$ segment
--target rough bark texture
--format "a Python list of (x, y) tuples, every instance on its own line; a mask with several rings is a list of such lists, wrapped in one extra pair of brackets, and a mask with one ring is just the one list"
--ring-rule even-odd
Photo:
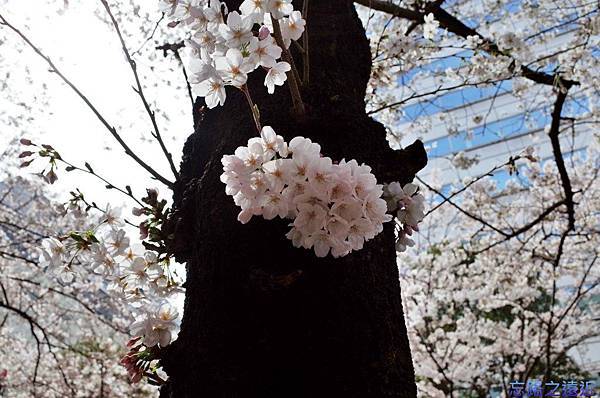
[[(185, 313), (179, 338), (164, 354), (163, 364), (171, 379), (161, 390), (164, 397), (416, 397), (414, 374), (403, 315), (394, 243), (393, 225), (389, 222), (383, 232), (361, 250), (340, 259), (318, 258), (308, 250), (295, 248), (285, 237), (289, 221), (254, 219), (245, 226), (236, 221), (238, 210), (220, 182), (222, 155), (231, 153), (256, 133), (249, 108), (241, 92), (228, 88), (226, 106), (196, 116), (196, 131), (188, 138), (175, 195), (175, 211), (171, 226), (175, 237), (172, 248), (179, 260), (187, 262)], [(249, 82), (250, 91), (260, 108), (263, 125), (270, 125), (287, 140), (296, 135), (309, 137), (321, 144), (323, 153), (333, 159), (354, 158), (371, 166), (380, 182), (395, 180), (408, 183), (426, 163), (426, 156), (420, 141), (403, 151), (392, 151), (386, 141), (384, 127), (367, 117), (364, 108), (364, 95), (370, 72), (370, 53), (367, 39), (352, 2), (339, 0), (311, 0), (308, 14), (311, 84), (301, 90), (309, 113), (301, 122), (291, 117), (291, 102), (287, 87), (280, 88), (270, 97), (263, 86), (264, 72), (255, 72)], [(297, 57), (298, 69), (302, 70), (301, 59)], [(231, 10), (237, 2), (227, 2)]]

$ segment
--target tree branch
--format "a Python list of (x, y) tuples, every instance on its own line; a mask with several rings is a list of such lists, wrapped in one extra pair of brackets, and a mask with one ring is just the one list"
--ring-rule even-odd
[[(54, 293), (74, 301), (82, 306), (86, 310), (90, 313), (96, 316), (98, 320), (115, 331), (116, 331), (125, 335), (130, 336), (130, 332), (119, 327), (104, 319), (104, 317), (82, 300), (74, 295), (55, 289), (51, 287), (45, 288), (50, 292)], [(6, 278), (22, 283), (30, 284), (36, 286), (41, 286), (41, 283), (21, 278), (10, 276)]]
[(559, 139), (561, 114), (568, 93), (568, 89), (559, 89), (552, 115), (552, 119), (549, 133), (548, 133), (551, 143), (555, 161), (561, 180), (565, 196), (565, 201), (568, 213), (568, 231), (574, 229), (575, 223), (575, 215), (572, 186), (564, 161)]
[(402, 184), (410, 182), (416, 174), (427, 165), (427, 154), (424, 148), (422, 141), (417, 140), (412, 144), (400, 150), (391, 149), (385, 156), (385, 167), (378, 171), (378, 178), (383, 182), (387, 182), (398, 181)]
[(126, 154), (147, 171), (156, 179), (172, 189), (174, 184), (160, 174), (136, 155), (121, 137), (114, 126), (111, 126), (98, 110), (84, 94), (59, 70), (49, 57), (44, 54), (40, 49), (29, 40), (30, 39), (18, 29), (7, 21), (1, 13), (0, 16), (0, 25), (6, 26), (14, 32), (36, 53), (50, 66), (51, 70), (59, 76), (80, 98), (88, 107), (116, 140), (125, 151)]
[(354, 2), (375, 10), (387, 13), (397, 17), (421, 22), (423, 21), (423, 15), (417, 11), (412, 10), (398, 6), (390, 1), (378, 0), (355, 0)]
[(443, 201), (438, 204), (430, 209), (426, 214), (425, 212), (424, 218), (428, 216), (428, 215), (432, 213), (444, 204), (456, 196), (457, 196), (466, 190), (475, 183), (486, 177), (491, 176), (498, 170), (499, 170), (513, 162), (512, 157), (509, 161), (501, 165), (496, 166), (486, 173), (479, 176), (470, 181), (470, 182), (457, 191), (453, 193), (447, 197), (442, 196)]
[(15, 313), (28, 322), (33, 336), (36, 341), (38, 354), (34, 372), (34, 377), (33, 382), (35, 383), (41, 355), (40, 347), (41, 343), (38, 336), (35, 333), (35, 328), (39, 329), (41, 332), (51, 355), (52, 355), (56, 362), (64, 383), (74, 393), (73, 387), (70, 384), (60, 365), (60, 361), (52, 349), (52, 344), (45, 329), (31, 316), (27, 313), (4, 302), (0, 301), (0, 308), (4, 308)]
[[(440, 23), (440, 27), (444, 28), (460, 37), (477, 36), (483, 41), (481, 48), (492, 55), (505, 55), (496, 44), (465, 24), (442, 8), (436, 3), (431, 3), (426, 6), (424, 12), (420, 12), (403, 8), (391, 2), (380, 0), (354, 0), (357, 3), (375, 10), (391, 14), (397, 17), (414, 21), (419, 24), (423, 23), (425, 15), (432, 13), (435, 19)], [(520, 69), (523, 76), (528, 79), (541, 84), (555, 86), (559, 82), (564, 87), (569, 88), (574, 85), (579, 85), (579, 82), (571, 80), (559, 78), (559, 74), (548, 74), (543, 72), (535, 71), (526, 66), (521, 65)]]
[(293, 58), (283, 42), (279, 21), (271, 16), (271, 21), (273, 26), (274, 34), (277, 44), (282, 50), (282, 59), (286, 62), (290, 64), (291, 68), (290, 72), (288, 72), (288, 83), (290, 90), (293, 105), (296, 116), (303, 117), (306, 112), (304, 104), (301, 97), (299, 85), (300, 79)]
[(106, 0), (101, 0), (101, 1), (107, 12), (110, 18), (121, 43), (124, 54), (133, 73), (137, 88), (133, 90), (138, 94), (151, 121), (154, 131), (153, 136), (158, 142), (164, 154), (167, 159), (172, 172), (176, 179), (178, 179), (179, 175), (173, 161), (172, 155), (171, 154), (166, 147), (163, 140), (156, 120), (155, 113), (151, 108), (144, 94), (135, 62), (131, 57), (118, 24)]
[(431, 191), (443, 198), (444, 202), (446, 202), (470, 218), (477, 221), (491, 229), (496, 232), (505, 237), (509, 236), (509, 234), (494, 226), (484, 220), (480, 217), (468, 212), (456, 204), (438, 190), (434, 188), (428, 184), (419, 177), (417, 175), (416, 179)]
[(164, 19), (167, 15), (163, 12), (160, 18), (156, 23), (153, 30), (150, 35), (150, 36), (146, 38), (146, 39), (138, 49), (132, 53), (132, 56), (135, 56), (137, 54), (139, 54), (144, 47), (154, 36), (160, 24)]
[(18, 254), (7, 252), (0, 250), (0, 257), (9, 257), (15, 259), (21, 260), (36, 266), (39, 264), (35, 261), (25, 257)]
[(560, 201), (555, 203), (547, 208), (537, 217), (532, 221), (507, 235), (504, 238), (492, 243), (485, 247), (477, 251), (469, 252), (469, 254), (474, 255), (480, 254), (500, 244), (510, 240), (529, 230), (535, 226), (542, 221), (550, 214), (565, 203), (564, 201)]

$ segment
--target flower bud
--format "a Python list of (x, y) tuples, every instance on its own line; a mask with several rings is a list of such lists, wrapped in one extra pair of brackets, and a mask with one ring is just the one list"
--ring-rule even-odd
[(140, 235), (140, 239), (143, 240), (147, 238), (149, 234), (149, 230), (148, 226), (146, 222), (142, 222), (139, 226)]
[(44, 177), (45, 180), (50, 184), (54, 184), (58, 178), (56, 174), (52, 168)]
[(21, 163), (20, 166), (20, 168), (24, 168), (29, 166), (33, 161), (33, 159), (26, 161)]
[(263, 25), (259, 31), (259, 35), (258, 36), (259, 40), (262, 40), (266, 38), (270, 35), (270, 31), (269, 31), (268, 27)]

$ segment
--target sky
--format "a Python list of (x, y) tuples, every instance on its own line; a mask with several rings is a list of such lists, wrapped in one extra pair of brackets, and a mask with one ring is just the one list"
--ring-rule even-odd
[[(43, 3), (32, 13), (31, 1), (13, 0), (0, 1), (0, 11), (10, 22), (25, 33), (90, 100), (113, 126), (117, 126), (122, 137), (141, 158), (169, 179), (173, 177), (158, 144), (150, 135), (152, 126), (139, 98), (132, 88), (134, 80), (115, 33), (109, 25), (101, 20), (107, 16), (94, 2), (68, 3), (66, 8), (59, 1)], [(4, 27), (0, 31), (0, 58), (0, 75), (4, 80), (0, 103), (0, 149), (16, 137), (27, 137), (38, 143), (50, 144), (66, 159), (79, 166), (88, 161), (97, 172), (118, 186), (131, 185), (136, 195), (141, 196), (147, 187), (157, 187), (167, 196), (167, 191), (122, 151), (116, 142), (80, 98), (54, 74), (50, 73), (44, 60), (23, 45), (22, 39)], [(144, 82), (148, 84), (146, 95), (153, 108), (157, 110), (160, 128), (167, 146), (178, 166), (184, 140), (192, 131), (191, 106), (177, 62), (173, 57), (163, 59), (162, 54), (154, 52), (154, 41), (164, 40), (157, 34), (136, 58), (139, 70), (145, 75)], [(125, 197), (106, 190), (103, 183), (77, 172), (59, 172), (59, 181), (49, 189), (60, 199), (66, 199), (70, 190), (78, 187), (92, 200), (102, 203), (110, 201), (114, 206), (131, 204)], [(161, 16), (153, 1), (152, 6), (138, 12), (143, 16), (137, 19), (131, 10), (132, 21), (124, 21), (121, 25), (131, 24), (128, 46), (133, 53), (149, 37), (139, 30), (140, 26), (149, 31)], [(21, 173), (39, 172), (44, 165), (37, 162)], [(30, 105), (32, 109), (26, 110), (13, 105), (22, 101)]]

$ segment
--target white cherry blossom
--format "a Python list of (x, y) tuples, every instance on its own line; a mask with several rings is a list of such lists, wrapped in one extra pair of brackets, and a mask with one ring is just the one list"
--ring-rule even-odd
[(254, 68), (243, 56), (239, 50), (233, 48), (228, 50), (225, 57), (216, 58), (216, 69), (219, 74), (227, 83), (239, 88), (245, 84), (247, 80), (247, 73), (251, 72)]
[(214, 108), (218, 105), (224, 105), (226, 97), (225, 87), (225, 83), (220, 77), (216, 76), (212, 76), (202, 82), (195, 87), (195, 92), (199, 95), (205, 98), (206, 105), (210, 108)]
[(219, 27), (219, 32), (225, 40), (227, 44), (230, 48), (239, 48), (244, 44), (248, 43), (253, 36), (252, 31), (253, 22), (251, 18), (245, 16), (241, 16), (238, 12), (234, 11), (227, 15), (227, 24), (221, 24)]
[(280, 19), (283, 17), (291, 14), (293, 10), (293, 6), (291, 0), (268, 0), (268, 10), (275, 19)]
[(291, 68), (290, 64), (286, 62), (278, 62), (269, 70), (265, 78), (264, 84), (268, 89), (268, 93), (273, 94), (276, 86), (281, 86), (286, 82), (287, 78), (286, 72), (290, 72)]
[(240, 9), (241, 13), (245, 16), (251, 16), (255, 22), (259, 22), (263, 20), (264, 16), (268, 9), (268, 0), (244, 0), (242, 4), (240, 5)]
[(435, 20), (433, 13), (429, 13), (424, 17), (423, 34), (424, 38), (430, 40), (434, 40), (436, 32), (439, 26), (439, 21)]
[[(260, 67), (267, 69), (265, 84), (269, 93), (273, 94), (276, 86), (282, 86), (287, 79), (286, 73), (292, 69), (288, 63), (279, 61), (282, 56), (283, 49), (278, 46), (273, 35), (271, 16), (280, 23), (284, 44), (289, 47), (291, 40), (299, 40), (305, 27), (305, 22), (300, 12), (294, 10), (290, 0), (247, 0), (242, 3), (239, 10), (228, 10), (224, 3), (214, 0), (208, 1), (189, 1), (163, 5), (174, 7), (174, 12), (169, 14), (170, 18), (191, 31), (191, 39), (183, 40), (189, 51), (189, 68), (190, 82), (194, 94), (205, 98), (206, 105), (210, 108), (225, 104), (226, 96), (223, 86), (230, 85), (240, 88), (244, 86), (248, 74)], [(252, 30), (255, 24), (259, 25), (258, 32)]]
[(275, 41), (270, 35), (260, 41), (256, 36), (252, 38), (248, 47), (248, 50), (253, 61), (259, 65), (267, 68), (271, 68), (276, 65), (276, 60), (280, 58), (282, 53), (282, 49), (276, 45)]
[(283, 38), (286, 42), (286, 46), (289, 47), (291, 40), (298, 41), (304, 32), (306, 23), (299, 11), (293, 11), (288, 18), (283, 18), (280, 25)]

